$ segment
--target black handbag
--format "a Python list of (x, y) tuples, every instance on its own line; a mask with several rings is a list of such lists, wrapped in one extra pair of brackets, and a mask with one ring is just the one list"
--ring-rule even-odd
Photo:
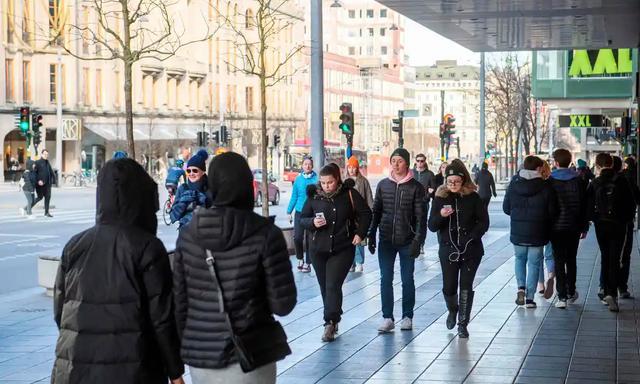
[(219, 312), (224, 314), (226, 323), (230, 333), (235, 352), (243, 372), (250, 372), (262, 366), (284, 358), (284, 357), (292, 353), (286, 341), (286, 335), (283, 328), (279, 322), (274, 320), (271, 322), (252, 327), (252, 329), (239, 334), (234, 331), (231, 319), (229, 313), (225, 311), (224, 298), (223, 290), (219, 279), (215, 265), (215, 259), (213, 254), (209, 249), (205, 249), (207, 255), (206, 260), (211, 277), (216, 285), (218, 294)]

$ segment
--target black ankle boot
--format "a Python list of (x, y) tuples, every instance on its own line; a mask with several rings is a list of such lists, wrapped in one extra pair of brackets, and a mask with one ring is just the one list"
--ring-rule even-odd
[(449, 311), (448, 316), (446, 322), (447, 329), (451, 330), (455, 327), (456, 323), (456, 319), (458, 312), (458, 294), (451, 295), (447, 295), (443, 293), (448, 311)]
[(473, 303), (474, 291), (466, 290), (461, 290), (460, 293), (459, 303), (458, 322), (458, 336), (461, 338), (468, 338), (469, 334), (467, 328), (467, 326), (470, 320), (470, 315)]

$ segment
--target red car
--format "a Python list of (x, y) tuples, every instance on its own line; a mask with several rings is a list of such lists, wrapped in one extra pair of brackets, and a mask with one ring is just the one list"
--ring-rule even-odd
[(291, 169), (292, 168), (286, 167), (285, 167), (283, 175), (283, 181), (287, 182), (291, 182), (293, 184), (296, 178), (299, 174), (299, 172)]
[[(262, 169), (256, 169), (252, 171), (254, 179), (253, 183), (255, 206), (258, 207), (262, 206), (263, 201), (262, 188)], [(279, 205), (280, 199), (280, 192), (278, 187), (273, 183), (277, 181), (270, 173), (268, 176), (269, 181), (268, 188), (268, 202), (272, 203), (272, 205)]]

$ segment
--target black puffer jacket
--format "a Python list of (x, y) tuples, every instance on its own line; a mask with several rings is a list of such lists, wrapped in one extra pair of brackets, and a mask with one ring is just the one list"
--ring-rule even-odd
[(587, 183), (577, 172), (569, 169), (557, 169), (552, 172), (550, 181), (556, 193), (558, 200), (558, 215), (553, 225), (553, 231), (564, 231), (587, 232), (589, 227), (587, 217), (587, 198), (586, 194), (587, 188)]
[(52, 374), (52, 383), (104, 384), (123, 383), (166, 384), (168, 377), (174, 379), (183, 374), (183, 364), (179, 356), (179, 343), (173, 311), (172, 279), (169, 260), (164, 246), (156, 237), (158, 200), (157, 186), (140, 165), (130, 159), (110, 160), (101, 170), (98, 182), (98, 201), (96, 226), (74, 236), (65, 246), (55, 284), (54, 313), (60, 332), (56, 348), (56, 358)]
[(606, 183), (613, 182), (615, 185), (615, 198), (614, 209), (615, 223), (624, 224), (633, 222), (636, 210), (636, 205), (634, 200), (633, 193), (628, 181), (623, 177), (615, 173), (611, 168), (601, 170), (600, 175), (594, 179), (588, 187), (587, 192), (587, 217), (590, 221), (597, 222), (600, 220), (596, 207), (596, 198), (598, 189), (603, 187)]
[[(310, 232), (311, 239), (310, 244), (311, 255), (320, 252), (337, 253), (345, 249), (353, 246), (352, 242), (355, 235), (365, 240), (371, 220), (371, 211), (362, 197), (354, 188), (355, 182), (351, 179), (347, 179), (334, 197), (330, 198), (316, 185), (310, 185), (307, 189), (308, 198), (301, 213), (301, 225)], [(316, 213), (322, 212), (328, 224), (317, 229), (313, 223)]]
[[(223, 368), (237, 361), (224, 315), (218, 312), (219, 307), (216, 287), (206, 263), (205, 247), (213, 252), (216, 260), (216, 268), (224, 291), (225, 309), (230, 314), (235, 332), (239, 334), (275, 322), (273, 314), (284, 316), (292, 311), (296, 303), (296, 289), (283, 232), (270, 221), (249, 210), (243, 210), (230, 207), (215, 207), (208, 209), (198, 207), (189, 225), (183, 228), (179, 235), (174, 262), (174, 288), (176, 304), (176, 318), (182, 341), (181, 355), (185, 363), (191, 366), (210, 369)], [(266, 358), (272, 362), (280, 360), (291, 352), (285, 340), (274, 339)]]
[(428, 189), (433, 189), (433, 194), (435, 191), (438, 187), (436, 184), (435, 176), (433, 172), (428, 169), (423, 170), (425, 171), (419, 171), (416, 167), (412, 171), (415, 179), (422, 184), (425, 189), (425, 198), (428, 202), (432, 196)]
[(494, 178), (489, 170), (481, 170), (477, 172), (475, 178), (475, 182), (478, 187), (478, 193), (480, 197), (484, 199), (488, 199), (492, 196), (496, 197), (496, 188)]
[(556, 220), (558, 212), (558, 206), (556, 194), (550, 183), (537, 176), (533, 176), (534, 171), (521, 170), (518, 175), (513, 178), (508, 187), (503, 203), (503, 211), (511, 217), (511, 228), (510, 239), (513, 244), (524, 246), (544, 246), (549, 242), (552, 223)]
[(427, 216), (425, 209), (424, 187), (419, 182), (412, 178), (405, 182), (399, 183), (389, 178), (385, 178), (378, 184), (374, 201), (373, 216), (369, 236), (374, 237), (379, 226), (380, 232), (380, 241), (389, 242), (397, 246), (404, 246), (409, 244), (414, 240), (422, 244), (426, 236), (427, 224)]
[[(459, 193), (451, 193), (445, 184), (436, 191), (428, 223), (430, 231), (438, 233), (439, 253), (440, 257), (447, 257), (455, 252), (460, 252), (463, 259), (483, 256), (484, 252), (482, 237), (487, 231), (490, 225), (489, 216), (484, 204), (472, 185), (465, 185)], [(440, 212), (444, 205), (449, 205), (454, 209), (454, 213), (446, 218), (441, 216)]]

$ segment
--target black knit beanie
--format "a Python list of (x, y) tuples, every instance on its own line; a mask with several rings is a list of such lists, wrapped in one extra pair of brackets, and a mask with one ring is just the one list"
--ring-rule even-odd
[(458, 176), (462, 178), (464, 183), (465, 180), (466, 182), (466, 173), (464, 167), (464, 165), (462, 165), (458, 162), (454, 161), (452, 163), (448, 165), (445, 169), (445, 177), (454, 176)]
[(394, 150), (390, 157), (390, 161), (394, 156), (399, 156), (403, 158), (407, 164), (410, 164), (410, 155), (408, 151), (406, 149), (402, 148), (398, 148)]

